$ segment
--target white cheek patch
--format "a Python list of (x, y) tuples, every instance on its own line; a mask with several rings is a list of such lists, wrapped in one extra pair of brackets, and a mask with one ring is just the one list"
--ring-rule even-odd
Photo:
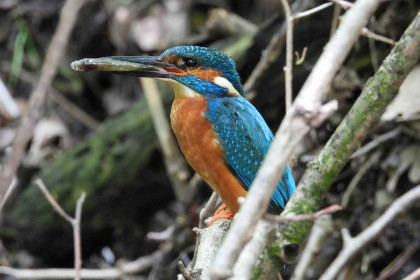
[(233, 96), (240, 96), (239, 92), (235, 89), (231, 82), (226, 79), (227, 78), (221, 77), (219, 76), (214, 79), (214, 83), (219, 86), (227, 89), (229, 94)]

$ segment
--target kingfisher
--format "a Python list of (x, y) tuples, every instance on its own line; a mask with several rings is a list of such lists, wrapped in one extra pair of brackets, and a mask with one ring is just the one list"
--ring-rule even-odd
[[(234, 61), (227, 55), (218, 50), (197, 46), (176, 46), (165, 51), (159, 56), (142, 57), (138, 56), (114, 56), (99, 58), (87, 58), (72, 62), (71, 67), (76, 71), (106, 71), (111, 73), (158, 79), (168, 84), (176, 92), (170, 115), (171, 126), (185, 157), (190, 165), (215, 192), (219, 195), (223, 202), (211, 220), (211, 225), (218, 219), (225, 218), (232, 219), (234, 214), (240, 209), (238, 198), (245, 197), (261, 165), (273, 139), (273, 135), (263, 118), (254, 106), (245, 98), (246, 94), (241, 84)], [(277, 214), (281, 212), (295, 190), (296, 186), (290, 169), (287, 165), (284, 173), (272, 197), (267, 209), (269, 213)]]

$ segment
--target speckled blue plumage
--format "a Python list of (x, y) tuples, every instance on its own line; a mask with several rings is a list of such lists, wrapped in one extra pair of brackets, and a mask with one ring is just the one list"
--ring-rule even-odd
[[(213, 125), (218, 138), (222, 145), (226, 163), (236, 177), (240, 179), (244, 187), (248, 190), (252, 183), (273, 139), (273, 135), (262, 117), (252, 104), (242, 97), (207, 97), (208, 109), (206, 116)], [(278, 212), (285, 207), (286, 202), (288, 201), (295, 190), (295, 183), (289, 167), (287, 166), (282, 178), (272, 198), (269, 208), (270, 212)]]

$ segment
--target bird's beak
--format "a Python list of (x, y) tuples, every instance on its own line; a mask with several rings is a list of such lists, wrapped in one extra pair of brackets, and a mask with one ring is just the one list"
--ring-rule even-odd
[(86, 72), (93, 71), (99, 71), (110, 72), (115, 74), (128, 75), (140, 77), (161, 78), (171, 78), (175, 75), (181, 75), (183, 71), (171, 64), (169, 64), (163, 61), (158, 57), (149, 57), (127, 56), (110, 56), (112, 57), (92, 58), (87, 58), (72, 62), (71, 67), (73, 70)]

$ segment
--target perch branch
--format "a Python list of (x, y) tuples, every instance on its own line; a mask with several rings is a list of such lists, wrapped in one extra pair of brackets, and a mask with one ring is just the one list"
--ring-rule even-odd
[(392, 204), (385, 212), (366, 229), (357, 236), (355, 237), (348, 237), (344, 239), (344, 244), (342, 249), (336, 258), (326, 271), (320, 278), (320, 280), (333, 280), (343, 268), (347, 262), (369, 243), (377, 237), (386, 227), (389, 224), (400, 214), (405, 212), (409, 208), (416, 202), (420, 200), (420, 184), (396, 200)]
[(333, 78), (357, 39), (362, 27), (366, 25), (369, 18), (379, 5), (379, 1), (359, 0), (347, 13), (336, 33), (327, 45), (291, 108), (283, 120), (264, 161), (254, 180), (246, 199), (233, 223), (225, 241), (219, 251), (212, 269), (212, 279), (225, 279), (232, 274), (232, 268), (244, 246), (253, 232), (255, 226), (264, 213), (268, 203), (277, 184), (280, 180), (286, 166), (287, 162), (295, 147), (312, 126), (320, 125), (337, 106), (336, 101), (322, 106), (322, 101), (328, 92)]
[(70, 223), (73, 229), (74, 247), (74, 261), (75, 273), (74, 280), (81, 280), (81, 275), (80, 273), (82, 264), (81, 245), (81, 235), (80, 228), (82, 211), (82, 207), (86, 196), (86, 192), (83, 192), (77, 202), (75, 213), (75, 218), (73, 218), (62, 209), (62, 208), (56, 201), (45, 186), (41, 179), (37, 179), (35, 182), (41, 190), (56, 212), (63, 218)]
[[(310, 165), (304, 174), (295, 193), (280, 216), (298, 215), (316, 210), (329, 187), (342, 168), (357, 149), (362, 141), (379, 119), (386, 107), (397, 93), (400, 85), (419, 59), (420, 53), (420, 15), (418, 14), (399, 41), (385, 60), (379, 70), (367, 83), (350, 111), (317, 157)], [(281, 229), (281, 236), (271, 246), (280, 251), (287, 245), (298, 244), (302, 241), (310, 227), (310, 223), (306, 222), (285, 224)], [(277, 266), (271, 269), (277, 271)], [(268, 257), (266, 262), (270, 262)]]
[(25, 152), (25, 147), (32, 136), (35, 125), (41, 117), (42, 109), (46, 99), (48, 90), (56, 73), (58, 65), (64, 52), (77, 18), (78, 12), (86, 0), (67, 0), (63, 6), (58, 24), (50, 44), (48, 48), (41, 72), (39, 80), (31, 95), (29, 104), (31, 109), (23, 117), (14, 140), (12, 153), (3, 172), (0, 182), (0, 200), (2, 200), (23, 157)]

